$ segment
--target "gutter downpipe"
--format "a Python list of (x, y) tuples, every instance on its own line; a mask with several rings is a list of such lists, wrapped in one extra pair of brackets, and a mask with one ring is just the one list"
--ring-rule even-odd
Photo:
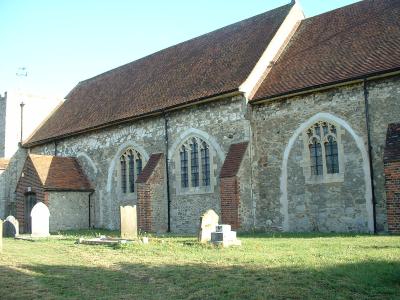
[(167, 232), (171, 232), (170, 212), (171, 204), (170, 193), (169, 172), (169, 147), (168, 126), (168, 120), (165, 111), (163, 111), (164, 124), (165, 132), (165, 162), (166, 178), (167, 198), (167, 215), (168, 227)]
[(89, 207), (88, 212), (88, 226), (90, 230), (91, 228), (91, 197), (94, 193), (94, 191), (93, 191), (89, 193), (88, 198), (89, 202), (88, 204), (89, 206), (88, 209)]
[(372, 150), (371, 139), (370, 126), (369, 105), (369, 92), (367, 86), (367, 78), (364, 78), (363, 83), (364, 96), (365, 114), (367, 133), (368, 148), (369, 162), (371, 181), (372, 202), (373, 210), (373, 218), (374, 234), (377, 234), (376, 217), (376, 199), (375, 195), (374, 178), (374, 172), (372, 158)]

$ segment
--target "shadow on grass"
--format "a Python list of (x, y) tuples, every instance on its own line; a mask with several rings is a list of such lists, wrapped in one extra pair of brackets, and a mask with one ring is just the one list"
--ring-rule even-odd
[[(371, 234), (355, 233), (283, 233), (275, 232), (277, 233), (255, 232), (239, 232), (238, 235), (239, 238), (273, 238), (280, 239), (278, 238), (286, 239), (290, 238), (303, 239), (321, 238), (356, 237), (364, 237), (368, 236), (375, 237)], [(79, 230), (61, 231), (53, 234), (59, 234), (64, 236), (68, 238), (91, 237), (96, 237), (102, 235), (113, 237), (120, 237), (120, 231), (115, 231), (104, 229), (88, 229), (86, 230)], [(187, 234), (167, 233), (161, 234), (143, 233), (144, 236), (147, 236), (161, 238), (186, 238), (194, 239), (198, 236), (194, 234)]]
[(312, 232), (302, 233), (288, 232), (282, 233), (284, 232), (239, 232), (237, 236), (248, 238), (281, 238), (286, 239), (291, 238), (302, 239), (325, 238), (339, 238), (352, 237), (350, 238), (359, 237), (363, 237), (374, 236), (373, 234), (363, 233), (334, 233)]
[(0, 266), (0, 288), (2, 296), (6, 295), (8, 299), (23, 298), (37, 298), (130, 299), (275, 299), (330, 299), (335, 298), (358, 299), (362, 298), (391, 299), (400, 297), (400, 262), (371, 261), (362, 263), (338, 265), (320, 269), (295, 267), (275, 268), (269, 268), (265, 266), (254, 268), (243, 266), (221, 267), (203, 264), (193, 265), (151, 265), (136, 263), (118, 265), (106, 268), (60, 265), (25, 265), (18, 269)]

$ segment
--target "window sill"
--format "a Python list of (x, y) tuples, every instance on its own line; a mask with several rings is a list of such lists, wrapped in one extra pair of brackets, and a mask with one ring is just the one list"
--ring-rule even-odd
[(307, 178), (306, 179), (306, 184), (320, 184), (335, 183), (339, 183), (344, 182), (344, 173), (340, 173), (336, 174), (332, 174), (318, 175), (314, 175)]
[(205, 194), (209, 194), (214, 193), (214, 189), (211, 187), (192, 187), (190, 188), (180, 188), (177, 193), (178, 196), (183, 195), (188, 195)]

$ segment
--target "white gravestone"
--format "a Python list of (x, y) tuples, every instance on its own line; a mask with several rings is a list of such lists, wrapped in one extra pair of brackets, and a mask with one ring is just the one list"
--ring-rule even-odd
[(136, 205), (134, 206), (129, 206), (129, 205), (124, 207), (120, 205), (120, 223), (121, 237), (125, 239), (136, 239), (137, 237), (137, 214)]
[(19, 222), (15, 217), (10, 215), (10, 216), (7, 217), (3, 224), (3, 236), (6, 237), (15, 237), (19, 235)]
[(211, 233), (216, 229), (214, 228), (218, 225), (219, 217), (214, 210), (210, 209), (200, 218), (200, 227), (198, 239), (200, 243), (206, 243), (210, 241), (211, 239)]
[(32, 231), (31, 236), (34, 237), (46, 237), (50, 236), (49, 231), (49, 221), (50, 213), (48, 207), (43, 203), (42, 202), (38, 202), (33, 208), (31, 212), (31, 227)]
[(231, 230), (231, 226), (229, 225), (217, 225), (215, 228), (215, 232), (211, 232), (211, 242), (215, 245), (221, 245), (224, 247), (235, 246), (239, 246), (241, 245), (241, 241), (237, 239), (236, 234), (236, 232)]

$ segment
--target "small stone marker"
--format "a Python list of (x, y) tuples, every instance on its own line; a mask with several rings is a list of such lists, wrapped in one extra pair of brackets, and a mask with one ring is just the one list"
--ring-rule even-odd
[(6, 237), (17, 237), (19, 234), (19, 223), (17, 219), (13, 216), (8, 216), (4, 222), (3, 225), (3, 236)]
[(3, 222), (0, 218), (0, 252), (2, 252), (3, 236)]
[(121, 238), (128, 239), (136, 239), (137, 237), (137, 212), (136, 205), (134, 206), (120, 206), (120, 220)]
[(219, 217), (214, 210), (210, 209), (200, 218), (200, 227), (199, 234), (198, 238), (199, 242), (204, 243), (211, 241), (211, 232), (213, 232), (218, 224), (219, 218)]
[(50, 213), (48, 208), (44, 203), (40, 202), (38, 202), (33, 208), (31, 212), (31, 225), (32, 231), (31, 236), (34, 237), (46, 237), (50, 236), (49, 231), (49, 221)]
[(237, 239), (236, 234), (236, 232), (231, 230), (231, 225), (217, 225), (215, 228), (215, 232), (211, 232), (211, 242), (216, 245), (221, 245), (224, 247), (235, 246), (239, 246), (241, 245), (241, 241)]

